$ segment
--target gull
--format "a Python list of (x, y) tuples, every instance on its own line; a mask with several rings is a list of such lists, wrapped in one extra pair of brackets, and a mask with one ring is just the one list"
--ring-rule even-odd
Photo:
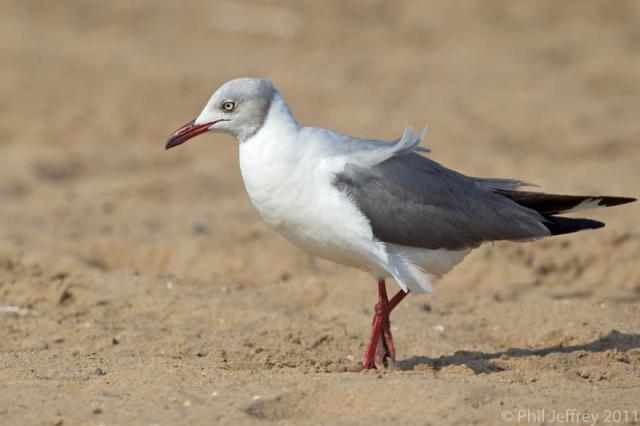
[[(470, 177), (447, 168), (425, 156), (428, 151), (418, 146), (426, 131), (416, 133), (408, 127), (396, 141), (385, 141), (353, 137), (323, 128), (303, 126), (297, 122), (282, 95), (268, 79), (238, 78), (223, 84), (211, 97), (198, 117), (173, 132), (166, 142), (166, 149), (177, 146), (198, 135), (208, 132), (221, 132), (234, 136), (239, 143), (239, 158), (241, 174), (252, 204), (265, 222), (294, 244), (316, 256), (369, 272), (377, 280), (378, 292), (370, 339), (358, 370), (392, 366), (396, 355), (390, 324), (390, 313), (409, 292), (433, 292), (432, 279), (442, 277), (484, 242), (506, 240), (519, 242), (603, 227), (603, 222), (587, 219), (562, 217), (557, 215), (595, 207), (617, 205), (636, 201), (627, 197), (558, 195), (521, 190), (526, 184), (519, 180)], [(387, 295), (385, 280), (392, 277), (401, 288), (391, 299)]]

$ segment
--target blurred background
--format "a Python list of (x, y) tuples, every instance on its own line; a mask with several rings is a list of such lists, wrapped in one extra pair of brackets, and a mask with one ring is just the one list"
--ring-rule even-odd
[[(632, 1), (403, 1), (134, 1), (3, 1), (0, 17), (0, 282), (0, 387), (11, 394), (0, 399), (0, 421), (67, 422), (105, 421), (158, 422), (159, 409), (167, 421), (207, 422), (216, 408), (221, 421), (291, 420), (334, 421), (346, 415), (339, 403), (350, 396), (361, 421), (443, 419), (496, 423), (499, 407), (550, 404), (534, 387), (546, 388), (558, 408), (633, 403), (624, 387), (640, 385), (636, 364), (640, 358), (637, 307), (640, 300), (640, 213), (638, 205), (589, 212), (589, 216), (608, 223), (605, 229), (528, 244), (493, 244), (481, 248), (436, 286), (437, 295), (412, 297), (395, 317), (401, 371), (385, 373), (386, 388), (375, 388), (375, 376), (317, 375), (324, 372), (341, 372), (356, 362), (364, 345), (375, 299), (374, 283), (366, 274), (312, 259), (263, 225), (244, 192), (237, 164), (237, 144), (230, 136), (208, 135), (165, 153), (164, 140), (176, 128), (195, 117), (218, 85), (241, 75), (271, 79), (286, 98), (299, 122), (369, 138), (396, 139), (406, 125), (430, 127), (423, 144), (433, 150), (429, 157), (469, 175), (519, 178), (550, 192), (639, 196), (640, 166), (640, 4)], [(421, 407), (399, 398), (399, 391), (439, 402)], [(396, 402), (381, 418), (375, 400)], [(587, 393), (595, 380), (604, 389), (598, 398)], [(42, 395), (62, 389), (67, 396), (54, 401)], [(507, 348), (551, 352), (509, 354)]]

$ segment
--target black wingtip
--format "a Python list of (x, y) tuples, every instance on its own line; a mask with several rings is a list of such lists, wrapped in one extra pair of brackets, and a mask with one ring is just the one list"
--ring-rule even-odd
[(637, 199), (635, 198), (629, 197), (607, 196), (603, 196), (605, 197), (601, 197), (601, 201), (598, 203), (602, 206), (606, 206), (608, 207), (615, 206), (625, 204), (637, 201)]
[[(568, 195), (552, 194), (524, 191), (499, 190), (498, 193), (508, 198), (525, 207), (535, 210), (544, 215), (552, 216), (553, 215), (569, 213), (577, 210), (601, 207), (612, 207), (637, 201), (636, 198), (615, 196), (591, 195)], [(586, 202), (586, 206), (582, 204)]]
[(551, 232), (551, 235), (559, 235), (577, 232), (582, 230), (603, 228), (606, 225), (602, 222), (590, 219), (578, 218), (570, 218), (554, 216), (545, 216), (546, 221), (542, 224)]

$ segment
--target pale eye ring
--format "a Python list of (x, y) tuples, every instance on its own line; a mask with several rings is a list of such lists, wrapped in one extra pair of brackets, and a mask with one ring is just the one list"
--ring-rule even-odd
[(235, 109), (236, 105), (237, 104), (233, 101), (224, 101), (221, 106), (223, 111), (227, 112), (231, 112)]

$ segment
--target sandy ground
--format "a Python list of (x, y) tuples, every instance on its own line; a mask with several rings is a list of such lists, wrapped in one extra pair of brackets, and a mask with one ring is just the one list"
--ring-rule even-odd
[(392, 317), (399, 356), (397, 369), (359, 374), (344, 372), (356, 363), (364, 349), (376, 296), (374, 281), (364, 273), (315, 260), (282, 239), (261, 222), (244, 192), (237, 164), (237, 143), (227, 136), (206, 136), (166, 153), (163, 148), (166, 135), (195, 116), (216, 86), (233, 77), (249, 75), (272, 79), (284, 93), (300, 121), (366, 137), (397, 138), (405, 125), (431, 125), (426, 142), (434, 159), (471, 175), (521, 178), (552, 192), (640, 195), (640, 5), (636, 2), (385, 2), (162, 2), (149, 0), (132, 2), (3, 2), (0, 29), (0, 424), (7, 425), (280, 423), (285, 424), (462, 424), (539, 423), (588, 423), (586, 418), (557, 418), (558, 412), (598, 415), (598, 423), (640, 423), (640, 204), (595, 211), (590, 216), (608, 223), (605, 229), (525, 244), (503, 243), (483, 246), (438, 284), (434, 295), (409, 296)]

